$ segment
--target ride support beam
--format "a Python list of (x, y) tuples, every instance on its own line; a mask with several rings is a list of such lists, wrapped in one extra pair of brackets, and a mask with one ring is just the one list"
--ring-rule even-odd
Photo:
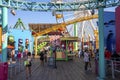
[(2, 4), (0, 4), (0, 7), (5, 7), (13, 9), (18, 9), (26, 11), (40, 11), (38, 12), (43, 11), (41, 12), (46, 11), (44, 12), (49, 11), (54, 11), (52, 10), (56, 11), (60, 11), (58, 12), (63, 11), (75, 11), (88, 10), (97, 9), (101, 7), (104, 8), (112, 7), (120, 5), (120, 0), (95, 0), (81, 1), (77, 1), (77, 2), (73, 0), (74, 1), (68, 2), (55, 2), (57, 3), (53, 2), (34, 2), (30, 1), (16, 0), (1, 0)]
[(98, 10), (99, 14), (98, 12), (99, 18), (98, 22), (99, 20), (98, 24), (99, 30), (98, 28), (99, 32), (99, 80), (105, 80), (105, 63), (104, 50), (104, 19), (103, 12), (104, 14), (103, 9), (104, 8), (99, 8)]
[(34, 37), (35, 43), (35, 56), (37, 56), (37, 37)]
[(8, 8), (6, 7), (2, 7), (2, 40), (3, 38), (2, 45), (2, 62), (7, 62), (7, 39), (8, 33), (7, 35), (8, 22)]

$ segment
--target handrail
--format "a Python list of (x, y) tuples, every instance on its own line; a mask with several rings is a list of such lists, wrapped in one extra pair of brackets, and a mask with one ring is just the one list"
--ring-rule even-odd
[[(118, 69), (118, 65), (120, 68), (120, 58), (112, 58), (114, 59), (112, 60), (113, 59), (109, 60), (105, 60), (111, 62), (108, 64), (106, 64), (106, 66), (110, 65), (111, 67), (112, 74), (112, 78), (115, 79), (115, 72), (119, 72), (120, 74), (120, 69)], [(118, 59), (118, 61), (116, 60)]]

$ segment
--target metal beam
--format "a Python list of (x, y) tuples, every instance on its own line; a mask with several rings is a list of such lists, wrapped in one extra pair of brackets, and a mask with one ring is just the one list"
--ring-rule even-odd
[(10, 0), (6, 2), (5, 0), (2, 0), (2, 4), (0, 4), (0, 7), (5, 6), (3, 7), (7, 7), (13, 9), (18, 9), (28, 11), (54, 11), (52, 10), (59, 11), (71, 11), (84, 10), (97, 9), (102, 7), (103, 8), (112, 7), (120, 5), (120, 0), (105, 0), (101, 1), (95, 0), (84, 1), (74, 2), (64, 2), (58, 3), (50, 2), (46, 3), (48, 2), (36, 2), (20, 1)]

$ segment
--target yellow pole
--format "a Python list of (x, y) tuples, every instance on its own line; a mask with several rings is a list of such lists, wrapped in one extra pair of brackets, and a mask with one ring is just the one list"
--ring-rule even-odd
[(88, 36), (88, 45), (89, 51), (91, 49), (90, 44), (90, 33)]
[(37, 37), (34, 37), (35, 41), (35, 57), (37, 54)]
[(96, 43), (96, 49), (99, 49), (99, 41), (98, 30), (94, 30), (95, 39)]
[(82, 50), (84, 50), (84, 36), (82, 36)]
[(2, 26), (0, 24), (0, 54), (2, 50)]

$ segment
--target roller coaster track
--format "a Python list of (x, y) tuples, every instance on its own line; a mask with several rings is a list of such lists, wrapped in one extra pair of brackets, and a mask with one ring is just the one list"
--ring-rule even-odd
[(74, 23), (83, 21), (93, 19), (98, 18), (98, 15), (96, 13), (95, 15), (91, 15), (83, 17), (82, 17), (68, 21), (64, 23), (61, 23), (46, 29), (41, 31), (36, 34), (32, 35), (35, 36), (40, 36), (44, 34), (46, 34), (53, 31), (60, 29), (58, 28), (62, 28), (66, 27), (66, 26)]
[(59, 11), (69, 11), (84, 10), (97, 9), (101, 7), (105, 8), (110, 7), (116, 6), (120, 5), (120, 0), (92, 0), (86, 1), (70, 2), (62, 2), (58, 3), (52, 2), (34, 2), (28, 1), (8, 0), (0, 0), (0, 7), (5, 7), (14, 9), (18, 9), (28, 11), (54, 11), (52, 10)]

